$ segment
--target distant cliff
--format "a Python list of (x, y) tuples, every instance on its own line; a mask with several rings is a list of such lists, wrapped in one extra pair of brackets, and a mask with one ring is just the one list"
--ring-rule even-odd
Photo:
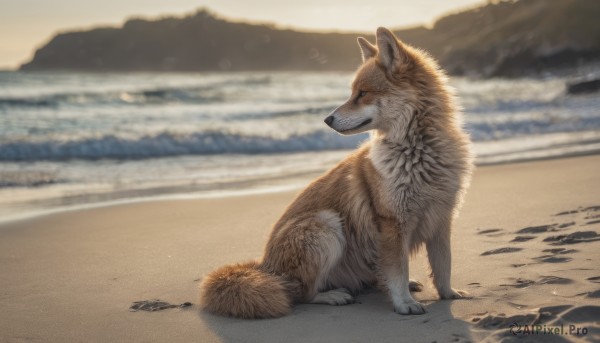
[[(57, 35), (35, 53), (33, 60), (21, 66), (21, 70), (154, 71), (208, 71), (227, 70), (240, 71), (263, 70), (353, 70), (360, 62), (356, 39), (359, 34), (313, 33), (278, 29), (270, 25), (250, 24), (226, 21), (205, 10), (183, 18), (166, 18), (155, 20), (130, 19), (121, 28), (99, 28), (88, 31), (66, 32)], [(450, 73), (483, 76), (520, 76), (600, 60), (600, 0), (521, 0), (513, 1), (491, 2), (484, 6), (442, 17), (431, 28), (419, 27), (394, 31), (403, 40), (431, 52)], [(366, 34), (367, 38), (373, 40), (372, 35)]]
[(455, 74), (479, 74), (485, 76), (517, 76), (537, 73), (561, 67), (571, 67), (587, 62), (600, 60), (600, 1), (594, 0), (521, 0), (502, 2), (447, 16), (438, 20), (430, 32), (431, 41), (427, 41), (427, 47), (449, 71)]

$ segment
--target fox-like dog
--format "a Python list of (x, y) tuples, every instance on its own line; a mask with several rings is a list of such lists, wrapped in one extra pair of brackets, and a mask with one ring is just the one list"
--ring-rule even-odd
[(463, 298), (467, 293), (451, 288), (451, 227), (469, 183), (473, 165), (470, 138), (462, 129), (461, 113), (445, 74), (429, 54), (399, 41), (389, 29), (379, 28), (376, 33), (376, 47), (362, 37), (358, 38), (363, 60), (352, 84), (352, 93), (349, 99), (326, 117), (325, 123), (340, 134), (347, 135), (371, 131), (371, 138), (356, 151), (323, 176), (311, 183), (293, 202), (274, 226), (261, 261), (224, 266), (206, 276), (201, 285), (201, 306), (215, 314), (243, 318), (271, 318), (289, 314), (294, 303), (310, 303), (340, 305), (354, 303), (354, 295), (367, 286), (379, 286), (389, 294), (395, 311), (401, 314), (422, 314), (426, 310), (410, 294), (422, 286), (417, 282), (409, 281), (409, 256), (424, 244), (428, 255), (433, 283), (441, 299)]

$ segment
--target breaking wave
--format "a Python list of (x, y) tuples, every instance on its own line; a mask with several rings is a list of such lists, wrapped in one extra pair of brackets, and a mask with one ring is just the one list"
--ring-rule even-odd
[(235, 134), (214, 131), (189, 134), (182, 134), (167, 132), (130, 139), (109, 135), (99, 137), (65, 141), (56, 140), (0, 142), (0, 161), (25, 161), (83, 159), (87, 160), (108, 159), (142, 159), (160, 157), (186, 155), (201, 155), (234, 153), (241, 154), (259, 154), (346, 149), (354, 148), (368, 137), (366, 134), (349, 137), (343, 137), (332, 132), (324, 131), (318, 131), (303, 135), (294, 135), (283, 138)]
[[(352, 149), (367, 138), (367, 134), (352, 136), (341, 136), (330, 130), (319, 130), (302, 134), (294, 134), (284, 137), (276, 137), (261, 135), (253, 135), (216, 131), (208, 131), (189, 133), (166, 131), (151, 135), (145, 135), (133, 138), (114, 135), (106, 135), (65, 140), (49, 138), (36, 140), (18, 139), (0, 141), (0, 161), (33, 161), (50, 160), (57, 161), (75, 159), (93, 160), (104, 159), (144, 159), (170, 156), (228, 154), (261, 154)], [(574, 132), (600, 128), (600, 117), (580, 118), (552, 118), (542, 118), (513, 122), (467, 122), (466, 128), (475, 142), (524, 137), (534, 134), (544, 134), (560, 132)], [(297, 114), (298, 110), (274, 114), (268, 113), (269, 117)], [(245, 117), (257, 118), (256, 114), (250, 116), (246, 115), (234, 119), (241, 120)]]
[(87, 91), (76, 90), (24, 96), (6, 97), (0, 97), (0, 108), (33, 108), (56, 107), (63, 105), (74, 105), (107, 104), (117, 105), (136, 104), (149, 104), (149, 105), (178, 102), (185, 103), (199, 103), (218, 102), (224, 100), (225, 95), (222, 90), (227, 87), (252, 87), (269, 85), (272, 79), (268, 76), (259, 76), (236, 79), (216, 80), (205, 84), (197, 85), (165, 87), (141, 87), (137, 84), (133, 87), (120, 87), (113, 89), (99, 89), (93, 90), (88, 87)]
[(183, 102), (188, 103), (200, 103), (217, 102), (223, 100), (223, 95), (215, 91), (196, 88), (185, 89), (177, 88), (171, 89), (156, 89), (136, 91), (126, 91), (99, 93), (84, 93), (72, 94), (68, 93), (31, 97), (0, 98), (0, 108), (54, 108), (64, 105), (88, 105), (92, 104), (99, 105), (105, 104), (120, 105), (135, 104), (133, 105), (146, 104), (151, 105), (163, 103)]
[[(260, 154), (347, 149), (355, 148), (367, 135), (342, 137), (328, 129), (321, 121), (327, 113), (347, 99), (347, 82), (351, 75), (325, 74), (287, 74), (275, 73), (259, 75), (241, 73), (206, 75), (156, 74), (117, 74), (105, 75), (77, 74), (15, 73), (0, 73), (0, 88), (9, 90), (0, 95), (0, 161), (50, 161), (114, 159), (119, 160), (189, 155), (236, 154)], [(600, 131), (600, 99), (596, 96), (571, 96), (564, 93), (564, 80), (478, 80), (458, 79), (456, 85), (465, 107), (465, 125), (475, 143), (563, 132)]]

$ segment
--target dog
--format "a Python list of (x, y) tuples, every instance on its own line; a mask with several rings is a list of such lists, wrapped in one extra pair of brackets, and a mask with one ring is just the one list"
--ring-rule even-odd
[(353, 303), (355, 295), (367, 286), (378, 286), (388, 293), (395, 311), (400, 314), (422, 314), (426, 309), (409, 293), (423, 285), (409, 280), (409, 256), (425, 244), (433, 283), (441, 299), (455, 299), (465, 297), (467, 293), (451, 288), (451, 228), (469, 184), (473, 166), (470, 137), (462, 130), (462, 115), (444, 72), (427, 53), (402, 42), (387, 28), (377, 28), (375, 46), (360, 36), (358, 41), (363, 61), (352, 83), (352, 93), (349, 99), (325, 118), (325, 123), (340, 134), (348, 135), (371, 131), (370, 139), (352, 154), (324, 175), (312, 182), (293, 202), (274, 226), (261, 261), (224, 266), (207, 275), (201, 285), (200, 303), (203, 308), (215, 314), (241, 318), (272, 318), (287, 315), (295, 303), (343, 305)]

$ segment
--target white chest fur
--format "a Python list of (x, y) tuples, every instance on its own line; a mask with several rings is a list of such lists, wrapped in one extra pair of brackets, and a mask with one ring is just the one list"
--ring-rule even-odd
[(440, 188), (440, 181), (446, 178), (441, 167), (437, 153), (418, 136), (414, 136), (399, 142), (392, 142), (379, 138), (373, 139), (369, 155), (374, 167), (382, 178), (383, 192), (382, 196), (386, 198), (390, 206), (389, 210), (396, 214), (399, 219), (406, 218), (410, 213), (421, 210), (435, 195), (436, 190)]

